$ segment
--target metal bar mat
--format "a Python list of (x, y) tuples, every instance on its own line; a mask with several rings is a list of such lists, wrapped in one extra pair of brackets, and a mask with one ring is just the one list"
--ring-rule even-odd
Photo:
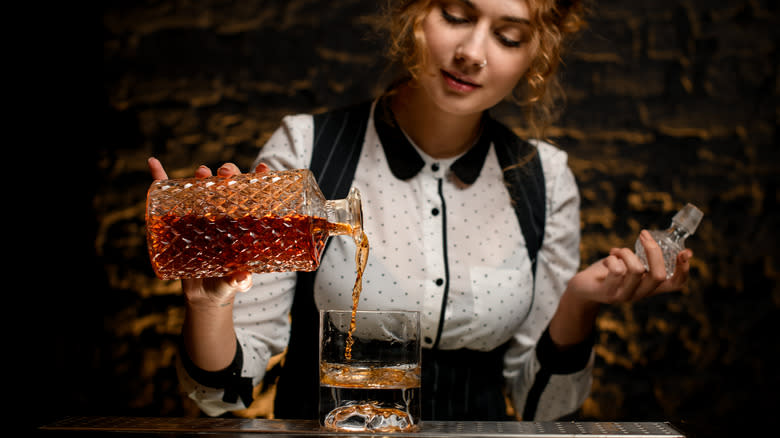
[(354, 436), (433, 437), (578, 437), (686, 437), (681, 432), (667, 422), (487, 422), (431, 421), (423, 422), (417, 432), (388, 434), (376, 433), (347, 433), (322, 430), (317, 421), (291, 420), (146, 417), (68, 417), (40, 428), (44, 430), (65, 431), (141, 432), (163, 434), (179, 433), (183, 434), (194, 433), (199, 434), (208, 433), (226, 436), (246, 436), (258, 434), (271, 434), (279, 436)]

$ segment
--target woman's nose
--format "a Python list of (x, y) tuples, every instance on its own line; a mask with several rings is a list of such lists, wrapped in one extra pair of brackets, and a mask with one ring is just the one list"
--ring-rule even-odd
[(455, 53), (456, 61), (467, 66), (472, 66), (481, 67), (486, 65), (486, 50), (485, 46), (487, 34), (487, 30), (482, 27), (484, 26), (477, 25), (464, 35), (456, 48)]

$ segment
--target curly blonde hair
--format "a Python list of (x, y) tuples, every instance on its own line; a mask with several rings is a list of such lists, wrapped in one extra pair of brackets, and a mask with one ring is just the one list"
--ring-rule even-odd
[[(585, 26), (585, 7), (582, 0), (526, 0), (530, 9), (531, 23), (534, 30), (533, 38), (538, 44), (536, 55), (528, 69), (509, 97), (524, 110), (529, 131), (539, 138), (546, 127), (554, 121), (556, 107), (566, 98), (558, 80), (557, 74), (567, 37), (575, 34)], [(386, 10), (384, 26), (390, 37), (388, 53), (392, 61), (402, 65), (413, 78), (417, 78), (422, 72), (426, 63), (426, 44), (422, 29), (422, 22), (434, 5), (435, 0), (389, 0)]]

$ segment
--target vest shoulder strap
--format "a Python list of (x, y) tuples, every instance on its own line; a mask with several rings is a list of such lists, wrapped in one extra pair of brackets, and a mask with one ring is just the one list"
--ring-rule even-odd
[(370, 110), (370, 101), (341, 109), (314, 115), (314, 134), (312, 158), (310, 168), (327, 200), (341, 199), (347, 196), (352, 183), (362, 147)]
[(537, 148), (528, 142), (520, 138), (506, 126), (490, 118), (494, 147), (500, 164), (503, 170), (504, 180), (523, 234), (525, 239), (534, 274), (538, 252), (543, 242), (546, 211), (546, 192), (544, 175), (541, 162)]

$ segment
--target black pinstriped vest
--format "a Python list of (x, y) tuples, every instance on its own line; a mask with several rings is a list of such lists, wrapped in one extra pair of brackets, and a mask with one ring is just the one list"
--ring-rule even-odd
[[(422, 361), (422, 420), (473, 420), (494, 421), (507, 419), (502, 376), (504, 346), (486, 353), (469, 350), (446, 351), (435, 349), (424, 349)], [(318, 417), (319, 372), (318, 367), (318, 314), (312, 294), (316, 272), (299, 272), (292, 310), (292, 323), (290, 340), (285, 362), (278, 381), (274, 413), (276, 418), (297, 419), (314, 419)], [(485, 154), (492, 141), (504, 173), (504, 178), (526, 241), (534, 275), (536, 266), (536, 255), (542, 243), (545, 215), (545, 183), (539, 156), (534, 147), (519, 138), (505, 126), (487, 116), (484, 121), (482, 146)], [(345, 199), (351, 186), (364, 140), (371, 102), (366, 103), (314, 116), (315, 135), (311, 169), (327, 199)], [(388, 138), (400, 142), (406, 141), (397, 129), (385, 123), (388, 115), (383, 105), (378, 104), (375, 111), (375, 126), (384, 144)], [(519, 157), (532, 157), (525, 165), (513, 167)], [(536, 405), (536, 401), (528, 399), (527, 405)], [(446, 290), (443, 303), (447, 301)]]

